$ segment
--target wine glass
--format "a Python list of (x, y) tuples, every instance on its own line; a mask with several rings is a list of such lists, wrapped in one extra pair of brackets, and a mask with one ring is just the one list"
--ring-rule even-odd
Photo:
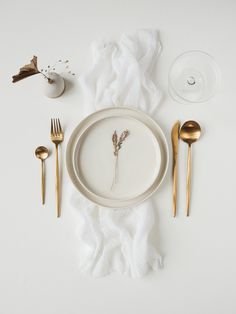
[(168, 80), (169, 80), (169, 92), (173, 99), (181, 103), (189, 104), (192, 103), (198, 103), (205, 102), (215, 95), (216, 92), (219, 85), (220, 76), (220, 72), (218, 66), (212, 57), (208, 54), (204, 52), (200, 51), (189, 51), (182, 54), (176, 58), (170, 68)]

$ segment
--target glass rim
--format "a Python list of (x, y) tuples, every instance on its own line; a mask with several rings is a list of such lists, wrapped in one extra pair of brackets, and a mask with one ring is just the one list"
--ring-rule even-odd
[[(220, 69), (214, 58), (208, 53), (200, 50), (190, 50), (182, 53), (175, 58), (171, 64), (168, 74), (168, 78), (169, 88), (170, 88), (175, 92), (177, 96), (183, 100), (184, 102), (195, 103), (202, 103), (207, 101), (214, 96), (219, 86), (220, 80)], [(210, 95), (203, 100), (197, 101), (187, 99), (180, 95), (176, 90), (173, 85), (170, 77), (171, 75), (172, 70), (177, 60), (181, 59), (184, 55), (190, 54), (192, 53), (198, 53), (203, 55), (209, 58), (214, 65), (216, 70), (216, 85), (214, 89)], [(173, 95), (170, 96), (173, 98)]]

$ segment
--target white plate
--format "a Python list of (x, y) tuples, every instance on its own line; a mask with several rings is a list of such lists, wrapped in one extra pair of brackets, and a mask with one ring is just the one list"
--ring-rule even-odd
[[(77, 188), (83, 195), (96, 204), (107, 207), (118, 208), (131, 206), (141, 202), (150, 196), (158, 187), (162, 181), (167, 170), (168, 162), (168, 149), (166, 140), (162, 131), (155, 121), (141, 111), (132, 108), (124, 107), (111, 107), (106, 109), (98, 111), (87, 117), (78, 125), (72, 134), (67, 147), (66, 159), (67, 161), (67, 168), (72, 181)], [(118, 163), (118, 170), (117, 183), (111, 188), (114, 176), (115, 158), (113, 153), (112, 134), (116, 130), (119, 136), (125, 129), (129, 129), (129, 135), (124, 142), (119, 152)]]

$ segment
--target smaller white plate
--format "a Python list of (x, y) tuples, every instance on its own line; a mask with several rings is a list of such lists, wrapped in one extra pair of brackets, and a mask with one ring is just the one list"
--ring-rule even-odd
[[(145, 114), (140, 111), (125, 107), (112, 107), (94, 113), (83, 120), (74, 131), (69, 141), (67, 149), (67, 166), (69, 174), (74, 184), (83, 195), (93, 202), (102, 206), (115, 208), (131, 206), (142, 201), (151, 195), (157, 188), (163, 179), (167, 169), (168, 161), (168, 153), (167, 144), (163, 133), (155, 121)], [(127, 128), (129, 132), (129, 135), (124, 142), (119, 152), (118, 160), (117, 183), (111, 188), (114, 176), (115, 158), (113, 153), (112, 134), (116, 129), (118, 136)]]

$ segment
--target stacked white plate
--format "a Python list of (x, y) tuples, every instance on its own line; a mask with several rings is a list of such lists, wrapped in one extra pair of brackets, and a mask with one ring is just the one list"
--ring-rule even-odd
[[(96, 112), (87, 117), (76, 127), (71, 136), (67, 148), (66, 158), (68, 171), (72, 181), (76, 187), (83, 195), (96, 204), (106, 207), (115, 208), (128, 207), (140, 203), (152, 195), (160, 185), (163, 180), (167, 170), (168, 164), (168, 148), (166, 139), (161, 129), (155, 121), (146, 114), (141, 111), (127, 107), (111, 107)], [(129, 130), (129, 135), (125, 140), (119, 152), (117, 172), (117, 182), (112, 186), (115, 168), (115, 158), (112, 137), (115, 130), (119, 136), (124, 130)]]

